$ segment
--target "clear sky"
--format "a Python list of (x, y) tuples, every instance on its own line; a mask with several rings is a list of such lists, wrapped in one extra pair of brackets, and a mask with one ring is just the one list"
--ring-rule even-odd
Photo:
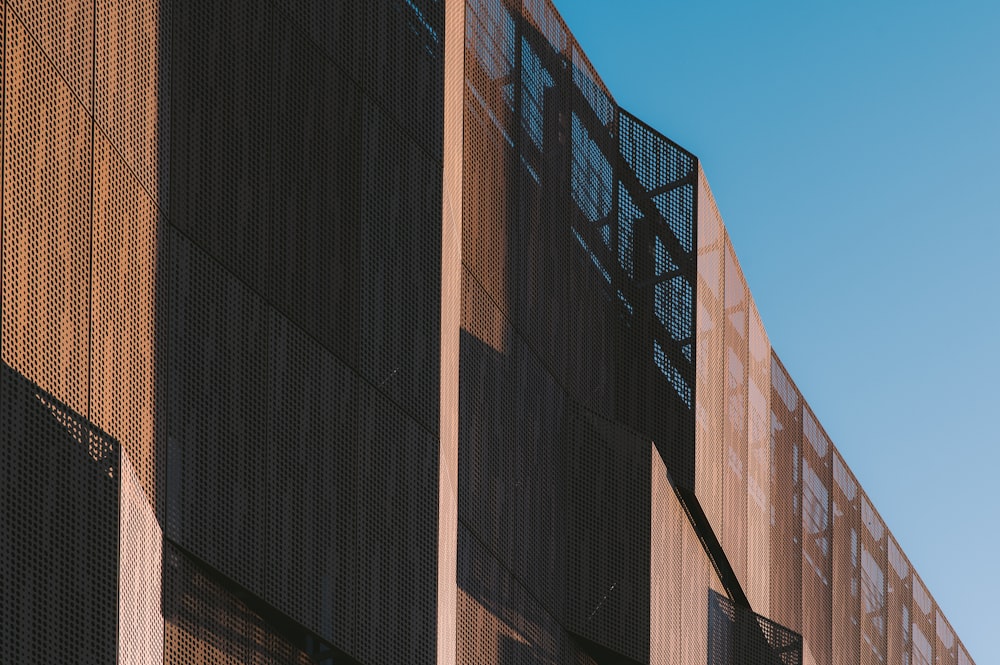
[(1000, 199), (1000, 2), (844, 0), (836, 3), (631, 0), (556, 0), (556, 5), (618, 103), (700, 157), (773, 346), (978, 665), (1000, 662), (1000, 640), (997, 636), (1000, 529), (1000, 276)]

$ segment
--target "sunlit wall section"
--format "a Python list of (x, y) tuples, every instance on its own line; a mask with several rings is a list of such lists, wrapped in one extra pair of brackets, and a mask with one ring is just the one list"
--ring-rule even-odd
[(770, 617), (770, 549), (771, 501), (770, 492), (772, 477), (771, 442), (770, 437), (771, 413), (770, 367), (771, 351), (767, 335), (754, 302), (750, 298), (748, 305), (747, 406), (747, 489), (746, 512), (747, 517), (746, 538), (747, 555), (745, 592), (755, 612)]
[(748, 308), (749, 292), (731, 243), (727, 238), (725, 250), (725, 279), (724, 298), (725, 318), (724, 333), (725, 347), (724, 410), (723, 509), (721, 536), (723, 547), (738, 579), (746, 586), (749, 581), (746, 576), (747, 480), (747, 449), (748, 443), (747, 412)]
[(832, 661), (832, 616), (831, 612), (832, 594), (832, 545), (831, 496), (832, 470), (831, 463), (832, 445), (808, 406), (803, 403), (802, 482), (802, 561), (801, 567), (803, 608), (802, 613), (802, 634), (812, 661), (818, 665), (829, 665)]
[(708, 655), (708, 620), (710, 591), (725, 594), (722, 585), (678, 499), (666, 468), (655, 447), (651, 447), (651, 467), (650, 631), (649, 665), (673, 663), (704, 663)]
[(711, 525), (721, 529), (723, 508), (722, 467), (724, 463), (723, 446), (725, 366), (724, 339), (724, 292), (726, 233), (720, 214), (703, 170), (699, 168), (698, 210), (697, 305), (696, 313), (697, 335), (695, 434), (696, 460), (696, 495)]

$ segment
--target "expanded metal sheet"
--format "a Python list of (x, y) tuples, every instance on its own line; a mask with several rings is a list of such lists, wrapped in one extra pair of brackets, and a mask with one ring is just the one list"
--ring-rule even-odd
[(862, 605), (861, 574), (861, 493), (858, 484), (838, 453), (835, 449), (832, 454), (833, 478), (834, 476), (832, 509), (833, 525), (833, 546), (832, 550), (833, 576), (833, 631), (832, 640), (835, 665), (860, 662), (861, 652), (860, 612)]
[[(387, 182), (382, 177), (362, 194), (364, 136), (374, 152), (367, 161), (386, 161), (385, 148), (370, 138), (370, 128), (363, 117), (363, 92), (313, 43), (290, 20), (279, 14), (274, 17), (273, 30), (277, 44), (273, 72), (271, 140), (267, 147), (272, 168), (268, 194), (273, 218), (268, 231), (270, 274), (267, 294), (284, 315), (351, 367), (359, 367), (361, 306), (361, 229), (371, 218), (362, 219), (364, 209), (387, 215), (383, 199), (395, 198), (398, 181)], [(394, 136), (387, 140), (398, 140), (400, 154), (412, 148)], [(400, 265), (398, 272), (408, 278), (413, 275)], [(414, 173), (414, 182), (423, 183), (422, 173)], [(387, 222), (383, 218), (375, 227), (381, 231)], [(371, 192), (380, 188), (383, 195)]]
[(359, 660), (371, 664), (430, 663), (435, 662), (436, 612), (438, 481), (438, 449), (436, 440), (375, 387), (363, 383), (358, 403), (360, 422), (357, 476), (362, 480), (357, 497), (357, 539), (356, 652)]
[(482, 663), (542, 663), (558, 665), (575, 663), (574, 648), (569, 635), (554, 616), (541, 605), (531, 591), (527, 588), (490, 554), (461, 522), (458, 529), (458, 547), (459, 555), (457, 572), (458, 594), (457, 661), (460, 665), (478, 665)]
[(650, 526), (648, 442), (619, 425), (573, 404), (568, 411), (567, 484), (567, 576), (566, 625), (572, 632), (635, 660), (643, 660), (648, 652), (649, 636)]
[(170, 53), (171, 91), (171, 125), (169, 221), (187, 234), (190, 239), (258, 294), (266, 294), (271, 261), (268, 227), (271, 210), (268, 195), (276, 175), (269, 148), (273, 122), (270, 107), (277, 32), (271, 29), (275, 22), (271, 3), (264, 0), (230, 0), (208, 3), (193, 0), (171, 3), (171, 49)]
[(360, 304), (360, 369), (362, 375), (429, 431), (437, 433), (439, 416), (441, 241), (441, 165), (411, 142), (376, 105), (368, 103), (363, 106), (362, 141), (362, 210), (359, 255), (361, 297)]
[(121, 457), (118, 604), (118, 665), (159, 665), (163, 663), (163, 646), (164, 626), (162, 612), (162, 581), (163, 536), (153, 505), (148, 500), (141, 482), (125, 452)]

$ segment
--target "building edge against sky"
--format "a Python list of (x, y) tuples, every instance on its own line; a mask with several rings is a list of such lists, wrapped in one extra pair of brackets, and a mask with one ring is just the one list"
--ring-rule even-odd
[(396, 0), (334, 4), (301, 0), (133, 3), (19, 2), (3, 3), (2, 443), (9, 459), (1, 478), (0, 660), (15, 662), (639, 662), (972, 663), (968, 654), (774, 355), (697, 159), (617, 106), (551, 4), (542, 0)]

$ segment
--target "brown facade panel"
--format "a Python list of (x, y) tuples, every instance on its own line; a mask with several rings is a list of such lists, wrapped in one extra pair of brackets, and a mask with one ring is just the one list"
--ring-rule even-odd
[(801, 468), (802, 418), (803, 400), (778, 359), (772, 352), (771, 375), (771, 421), (772, 468), (771, 503), (773, 514), (770, 550), (770, 617), (793, 630), (801, 628), (802, 604), (802, 505)]
[(136, 173), (142, 186), (157, 205), (164, 209), (167, 203), (169, 155), (170, 67), (170, 29), (169, 14), (171, 3), (114, 0), (94, 3), (94, 117), (132, 171)]
[(95, 135), (94, 173), (93, 258), (91, 384), (91, 418), (118, 440), (130, 459), (149, 503), (162, 518), (166, 439), (166, 325), (168, 274), (169, 266), (165, 225), (153, 200), (102, 132)]
[(833, 447), (808, 405), (804, 404), (802, 411), (803, 424), (802, 455), (802, 623), (801, 631), (806, 649), (815, 665), (829, 665), (832, 661), (832, 596), (840, 591), (832, 587), (832, 530), (831, 507), (833, 481), (831, 459)]
[(772, 468), (770, 435), (771, 415), (770, 365), (771, 359), (769, 342), (754, 301), (749, 300), (747, 375), (747, 480), (747, 572), (743, 582), (750, 603), (755, 612), (764, 616), (770, 616), (770, 544)]
[[(58, 75), (69, 88), (67, 99), (71, 97), (88, 111), (92, 106), (94, 14), (94, 3), (87, 0), (8, 0), (8, 17), (18, 20), (36, 44), (32, 47), (40, 47), (49, 61), (54, 64)], [(48, 96), (42, 93), (38, 99)]]
[(461, 521), (458, 528), (458, 558), (457, 575), (458, 589), (457, 662), (461, 665), (477, 665), (481, 663), (549, 663), (555, 665), (569, 665), (577, 663), (569, 634), (522, 583), (486, 549)]
[(6, 11), (2, 271), (2, 356), (4, 364), (56, 395), (78, 413), (88, 414), (88, 384), (91, 182), (92, 158), (90, 117), (14, 10)]
[(573, 404), (567, 412), (568, 432), (566, 451), (567, 527), (566, 574), (567, 578), (566, 625), (572, 632), (634, 660), (645, 660), (649, 650), (650, 525), (650, 481), (648, 441), (616, 423)]
[(738, 578), (746, 586), (747, 556), (747, 494), (748, 398), (748, 345), (749, 293), (731, 244), (727, 239), (725, 253), (725, 273), (724, 302), (725, 312), (724, 335), (725, 342), (724, 435), (725, 447), (722, 467), (723, 481), (723, 516), (720, 538), (727, 556)]
[(832, 640), (835, 665), (844, 665), (861, 662), (861, 619), (860, 614), (862, 605), (861, 590), (861, 490), (852, 474), (836, 451), (832, 453), (833, 479), (832, 524), (833, 540), (832, 544), (833, 596), (833, 629)]
[(721, 217), (703, 170), (699, 169), (698, 210), (698, 271), (696, 320), (697, 326), (696, 349), (696, 399), (695, 420), (696, 474), (695, 489), (700, 504), (710, 524), (721, 533), (723, 510), (723, 494), (725, 394), (725, 324), (724, 301), (726, 234)]
[(148, 500), (144, 488), (129, 459), (128, 453), (124, 451), (121, 457), (119, 547), (118, 606), (118, 665), (150, 665), (163, 662), (163, 648), (164, 626), (162, 610), (162, 583), (163, 537), (155, 510)]

